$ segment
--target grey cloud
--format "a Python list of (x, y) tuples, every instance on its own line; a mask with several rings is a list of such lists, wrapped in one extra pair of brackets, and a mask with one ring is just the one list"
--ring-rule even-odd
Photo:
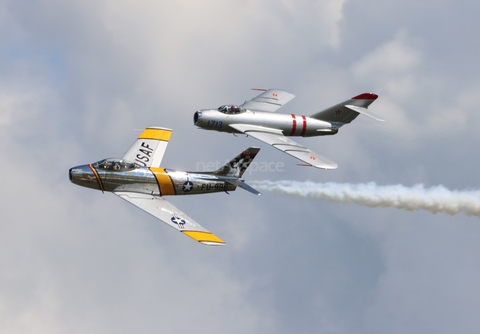
[[(477, 5), (465, 2), (371, 2), (365, 3), (325, 1), (315, 5), (290, 1), (257, 4), (240, 2), (200, 4), (193, 2), (131, 4), (127, 2), (1, 2), (2, 52), (0, 59), (0, 143), (3, 154), (1, 245), (0, 331), (10, 332), (183, 332), (342, 333), (427, 332), (449, 333), (455, 328), (466, 334), (478, 331), (478, 269), (476, 265), (478, 221), (461, 214), (454, 216), (308, 201), (266, 194), (257, 198), (245, 192), (170, 199), (176, 205), (227, 241), (226, 248), (204, 248), (114, 197), (72, 186), (67, 179), (68, 167), (123, 153), (138, 134), (133, 130), (154, 125), (175, 129), (162, 165), (175, 168), (194, 169), (197, 162), (229, 159), (247, 146), (261, 146), (259, 160), (285, 162), (285, 172), (247, 175), (247, 180), (282, 179), (359, 183), (444, 185), (451, 189), (478, 188), (476, 114), (478, 78), (475, 62), (480, 52), (467, 31), (474, 31), (478, 24), (472, 17)], [(296, 161), (250, 138), (196, 130), (191, 121), (194, 110), (226, 103), (241, 103), (255, 95), (247, 89), (255, 86), (286, 88), (298, 96), (280, 112), (308, 115), (361, 92), (373, 90), (381, 96), (370, 109), (387, 121), (381, 125), (362, 117), (330, 138), (307, 138), (298, 140), (341, 165), (335, 172), (296, 167)], [(400, 52), (383, 52), (393, 43)]]

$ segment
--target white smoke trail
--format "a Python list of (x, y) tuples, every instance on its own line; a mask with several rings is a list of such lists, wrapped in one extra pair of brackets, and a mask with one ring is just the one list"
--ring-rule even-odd
[(336, 183), (322, 183), (290, 181), (250, 181), (250, 185), (260, 191), (271, 191), (296, 197), (305, 198), (312, 200), (324, 200), (343, 203), (353, 203), (370, 207), (392, 207), (411, 211), (421, 209), (436, 213), (442, 212), (453, 215), (463, 211), (468, 215), (480, 217), (480, 190), (450, 190), (441, 185), (427, 188), (420, 184), (409, 187), (401, 185), (393, 185), (381, 186), (374, 183), (360, 184)]

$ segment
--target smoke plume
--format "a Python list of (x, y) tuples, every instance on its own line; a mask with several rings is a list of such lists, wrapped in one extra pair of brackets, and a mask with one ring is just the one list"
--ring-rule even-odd
[(259, 191), (270, 191), (295, 197), (313, 200), (324, 200), (342, 203), (353, 203), (370, 207), (392, 207), (410, 211), (422, 209), (434, 213), (445, 213), (453, 215), (463, 211), (468, 215), (480, 217), (480, 190), (450, 190), (441, 185), (427, 188), (420, 184), (409, 187), (401, 185), (391, 185), (381, 186), (374, 183), (359, 184), (337, 183), (322, 183), (290, 181), (255, 181), (249, 183)]

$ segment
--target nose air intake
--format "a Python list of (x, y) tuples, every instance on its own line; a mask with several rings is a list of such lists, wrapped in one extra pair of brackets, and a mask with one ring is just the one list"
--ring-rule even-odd
[(194, 125), (196, 125), (198, 121), (201, 116), (201, 112), (200, 111), (196, 111), (194, 114)]

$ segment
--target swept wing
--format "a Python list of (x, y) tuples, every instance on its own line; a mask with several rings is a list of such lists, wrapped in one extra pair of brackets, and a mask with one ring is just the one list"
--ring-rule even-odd
[(225, 242), (204, 228), (183, 212), (161, 197), (155, 197), (150, 195), (127, 192), (114, 192), (114, 194), (143, 210), (177, 230), (199, 242), (208, 245), (225, 245)]
[(244, 102), (241, 106), (246, 109), (256, 111), (260, 111), (273, 112), (275, 111), (293, 99), (295, 95), (286, 91), (278, 89), (271, 89), (267, 90), (261, 89), (254, 89), (264, 91), (264, 92), (249, 101)]
[(248, 135), (272, 146), (279, 150), (284, 152), (316, 168), (329, 169), (334, 169), (338, 167), (336, 163), (320, 155), (301, 145), (287, 137), (284, 136), (281, 130), (260, 126), (241, 124), (232, 124), (229, 126)]
[(172, 133), (171, 129), (156, 127), (145, 128), (136, 141), (124, 155), (122, 159), (136, 163), (138, 165), (146, 167), (159, 167), (162, 160)]

